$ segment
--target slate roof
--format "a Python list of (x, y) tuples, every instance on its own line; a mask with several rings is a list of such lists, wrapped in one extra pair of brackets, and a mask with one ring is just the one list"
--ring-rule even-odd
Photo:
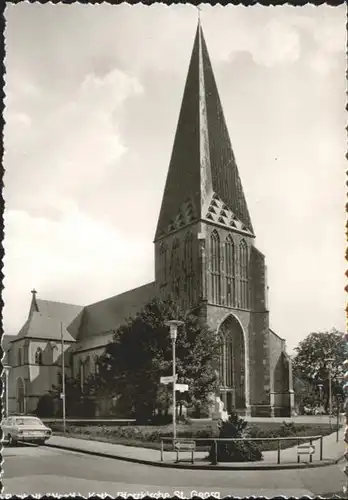
[(83, 306), (53, 301), (49, 301), (40, 299), (35, 299), (38, 307), (38, 311), (44, 315), (47, 316), (58, 319), (66, 324), (70, 324), (75, 317), (83, 310)]
[[(53, 340), (57, 340), (61, 338), (61, 321), (57, 318), (48, 317), (38, 312), (34, 311), (25, 323), (13, 341), (14, 342), (23, 338), (31, 338)], [(69, 342), (75, 342), (75, 340), (63, 324), (63, 340)]]
[(269, 332), (280, 339), (281, 340), (285, 342), (285, 341), (286, 340), (281, 337), (270, 328), (269, 327)]
[(92, 336), (108, 333), (115, 330), (120, 326), (128, 319), (135, 316), (155, 295), (156, 291), (156, 283), (152, 282), (142, 286), (93, 304), (89, 305), (85, 307), (78, 338), (80, 342)]
[(223, 111), (214, 75), (202, 29), (199, 22), (196, 34), (184, 91), (174, 143), (155, 237), (156, 240), (167, 233), (184, 204), (194, 207), (188, 215), (189, 220), (200, 220), (206, 216), (207, 206), (214, 192), (252, 236), (254, 234), (252, 224), (242, 186)]
[(104, 334), (97, 334), (86, 339), (83, 338), (79, 341), (75, 343), (73, 349), (80, 352), (92, 350), (105, 347), (108, 344), (113, 341), (114, 334), (112, 330), (108, 333)]

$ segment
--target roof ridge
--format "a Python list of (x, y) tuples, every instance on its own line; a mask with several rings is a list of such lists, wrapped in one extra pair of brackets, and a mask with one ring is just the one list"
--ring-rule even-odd
[(71, 303), (58, 301), (47, 299), (41, 299), (37, 298), (36, 301), (39, 302), (48, 302), (48, 303), (64, 305), (76, 307), (80, 307), (82, 308), (86, 306), (84, 306), (79, 304), (75, 304)]
[(147, 283), (123, 292), (106, 298), (89, 304), (83, 307), (85, 309), (91, 306), (114, 299), (117, 297), (125, 296), (126, 295), (135, 292), (135, 291), (150, 285), (156, 285), (156, 282), (154, 281)]

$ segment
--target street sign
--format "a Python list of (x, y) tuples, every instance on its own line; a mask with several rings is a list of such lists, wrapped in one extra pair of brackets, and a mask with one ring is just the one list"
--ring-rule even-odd
[(189, 390), (189, 386), (186, 384), (175, 384), (175, 388), (176, 390), (181, 392), (185, 392)]
[[(161, 377), (160, 379), (160, 383), (167, 385), (168, 384), (173, 383), (174, 379), (173, 380), (173, 376), (164, 376), (166, 377)], [(177, 374), (175, 377), (175, 382), (177, 379)]]
[(303, 454), (311, 455), (315, 453), (315, 446), (311, 445), (307, 445), (305, 444), (303, 445), (299, 445), (297, 449), (297, 453), (300, 455)]
[(60, 399), (64, 399), (65, 396), (64, 393), (60, 393)]
[(187, 442), (180, 441), (176, 441), (174, 444), (175, 451), (176, 450), (195, 450), (196, 446), (196, 445), (195, 441), (185, 441)]

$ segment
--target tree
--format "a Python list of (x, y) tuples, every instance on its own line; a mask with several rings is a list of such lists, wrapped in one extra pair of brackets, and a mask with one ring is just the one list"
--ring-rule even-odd
[[(66, 413), (67, 417), (92, 417), (95, 413), (95, 408), (92, 379), (87, 381), (81, 389), (80, 381), (72, 377), (65, 377), (65, 391)], [(56, 403), (58, 410), (59, 416), (62, 416), (62, 401), (61, 397), (62, 391), (62, 380), (60, 380), (59, 384), (53, 385), (49, 393), (52, 398)]]
[(187, 403), (194, 407), (198, 414), (207, 403), (209, 394), (215, 391), (216, 383), (216, 374), (215, 369), (218, 352), (218, 341), (215, 334), (202, 324), (193, 313), (184, 317), (169, 298), (163, 301), (156, 299), (150, 301), (135, 318), (130, 319), (116, 331), (113, 341), (106, 348), (98, 363), (99, 368), (94, 380), (95, 391), (108, 391), (110, 397), (117, 396), (124, 409), (128, 409), (128, 414), (135, 414), (137, 418), (146, 420), (153, 415), (156, 408), (166, 411), (171, 400), (171, 391), (160, 386), (160, 376), (172, 375), (172, 346), (168, 327), (165, 322), (174, 318), (184, 322), (184, 326), (179, 327), (176, 345), (176, 368), (179, 383), (189, 384)]
[(319, 384), (322, 384), (322, 394), (327, 409), (329, 402), (329, 359), (332, 359), (331, 365), (332, 391), (333, 396), (337, 393), (341, 393), (340, 380), (344, 372), (343, 363), (347, 356), (346, 351), (346, 343), (342, 333), (336, 330), (328, 332), (318, 332), (309, 334), (295, 349), (296, 354), (293, 360), (293, 369), (294, 375), (302, 379), (310, 385), (316, 395), (312, 398), (319, 400), (320, 396)]
[(216, 450), (215, 443), (212, 443), (209, 458), (214, 461), (223, 462), (235, 462), (258, 461), (263, 460), (263, 455), (258, 442), (247, 440), (248, 434), (247, 428), (248, 423), (236, 413), (233, 412), (229, 417), (228, 421), (221, 422), (219, 437), (220, 439), (227, 438), (245, 438), (245, 441), (218, 441)]

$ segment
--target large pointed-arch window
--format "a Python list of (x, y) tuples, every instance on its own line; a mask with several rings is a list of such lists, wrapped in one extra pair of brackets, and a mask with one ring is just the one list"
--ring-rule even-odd
[(193, 237), (191, 232), (188, 232), (185, 239), (184, 248), (184, 261), (186, 277), (185, 276), (187, 294), (188, 304), (189, 306), (193, 304), (194, 298), (193, 273)]
[(220, 343), (219, 366), (219, 382), (220, 386), (225, 387), (232, 388), (234, 383), (233, 364), (233, 344), (232, 340), (230, 336), (224, 334), (220, 336)]
[(168, 261), (167, 263), (168, 255), (168, 249), (166, 244), (162, 243), (160, 247), (160, 265), (162, 281), (162, 285), (164, 285), (167, 283), (168, 267)]
[(235, 306), (235, 249), (232, 237), (229, 235), (226, 240), (225, 245), (225, 269), (226, 291), (226, 305), (231, 307)]
[(240, 298), (240, 302), (241, 308), (245, 309), (249, 308), (249, 277), (248, 254), (248, 248), (246, 243), (244, 239), (240, 242), (240, 294), (241, 294)]
[(220, 241), (218, 233), (214, 230), (210, 237), (211, 255), (211, 295), (213, 303), (219, 304), (221, 300), (221, 271), (220, 248)]
[(172, 280), (172, 290), (175, 297), (179, 297), (180, 293), (180, 246), (179, 239), (175, 238), (172, 245), (171, 262), (171, 269), (170, 269)]

